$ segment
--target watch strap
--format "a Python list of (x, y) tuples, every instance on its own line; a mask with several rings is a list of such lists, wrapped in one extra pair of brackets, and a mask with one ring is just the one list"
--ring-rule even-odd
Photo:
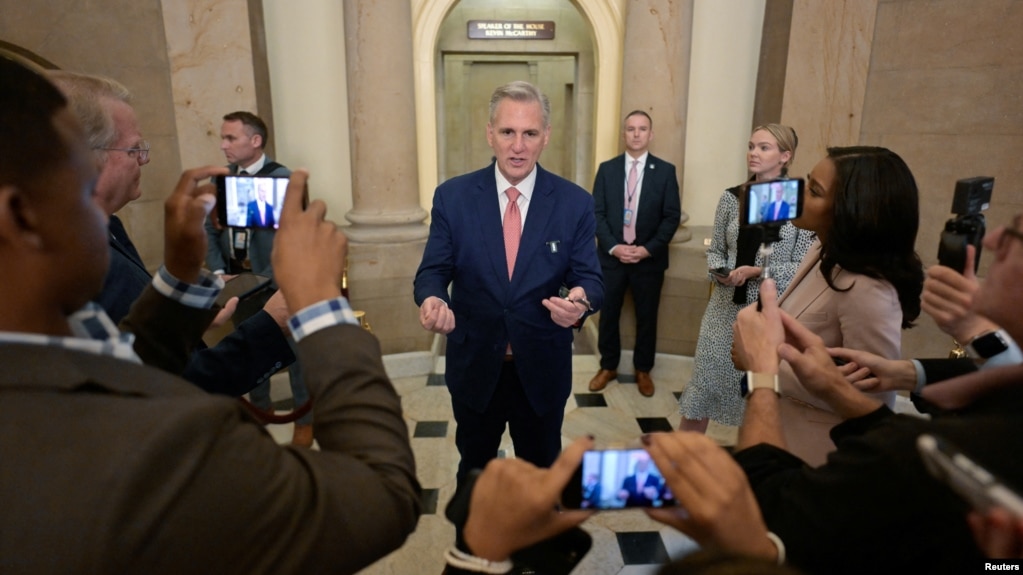
[(744, 398), (748, 398), (752, 393), (756, 389), (764, 388), (773, 390), (776, 394), (780, 394), (779, 389), (778, 376), (775, 372), (774, 374), (747, 371), (744, 377), (744, 383), (741, 387)]

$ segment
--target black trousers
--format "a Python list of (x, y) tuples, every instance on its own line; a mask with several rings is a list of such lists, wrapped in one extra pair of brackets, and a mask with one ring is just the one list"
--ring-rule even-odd
[(468, 472), (473, 469), (483, 469), (488, 461), (496, 457), (502, 436), (507, 425), (513, 441), (515, 456), (541, 467), (549, 467), (557, 458), (561, 450), (561, 430), (564, 414), (564, 406), (554, 408), (544, 415), (537, 415), (528, 401), (513, 361), (507, 361), (503, 365), (495, 393), (485, 411), (481, 413), (473, 410), (453, 397), (452, 404), (456, 425), (455, 443), (461, 458), (457, 472), (458, 484), (462, 483)]
[(659, 302), (664, 279), (664, 272), (659, 270), (642, 270), (632, 263), (610, 267), (603, 267), (604, 285), (604, 303), (601, 309), (599, 324), (598, 349), (601, 356), (600, 365), (602, 369), (617, 370), (620, 360), (621, 352), (620, 319), (626, 293), (631, 288), (635, 307), (636, 321), (636, 341), (634, 350), (633, 367), (639, 371), (650, 371), (654, 365), (656, 349), (657, 325)]

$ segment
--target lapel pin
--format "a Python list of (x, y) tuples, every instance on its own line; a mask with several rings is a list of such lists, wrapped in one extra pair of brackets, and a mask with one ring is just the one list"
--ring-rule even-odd
[(560, 242), (556, 240), (554, 241), (550, 241), (546, 242), (547, 245), (550, 251), (550, 253), (558, 253), (558, 246)]

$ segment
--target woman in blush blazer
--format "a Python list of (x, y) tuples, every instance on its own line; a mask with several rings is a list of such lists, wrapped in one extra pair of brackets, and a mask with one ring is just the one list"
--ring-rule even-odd
[[(779, 300), (780, 307), (819, 335), (827, 346), (860, 349), (894, 360), (901, 356), (901, 329), (909, 328), (920, 313), (920, 298), (924, 277), (922, 263), (914, 249), (919, 220), (918, 191), (914, 178), (905, 162), (889, 149), (873, 147), (828, 148), (828, 156), (820, 161), (808, 175), (802, 215), (792, 222), (797, 227), (815, 232), (818, 239), (809, 249), (787, 290)], [(778, 376), (783, 400), (780, 407), (787, 448), (813, 466), (823, 463), (834, 447), (828, 432), (841, 419), (803, 389), (784, 360)], [(890, 407), (894, 405), (894, 391), (878, 394)]]

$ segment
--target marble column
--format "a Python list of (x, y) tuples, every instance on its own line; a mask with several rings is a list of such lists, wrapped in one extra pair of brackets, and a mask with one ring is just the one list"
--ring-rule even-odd
[(419, 326), (417, 309), (412, 298), (412, 281), (422, 255), (429, 229), (424, 223), (428, 213), (419, 204), (417, 151), (413, 70), (411, 8), (409, 2), (378, 2), (374, 0), (343, 0), (352, 180), (352, 210), (344, 216), (352, 224), (344, 229), (351, 241), (348, 261), (350, 297), (354, 306), (363, 310), (385, 353), (423, 352), (431, 348), (434, 337)]
[(344, 0), (352, 176), (353, 209), (345, 216), (353, 225), (348, 231), (349, 238), (357, 242), (385, 242), (406, 241), (426, 238), (427, 230), (422, 224), (428, 214), (419, 206), (412, 49), (411, 7), (407, 2), (377, 2), (373, 0)]
[[(634, 0), (628, 3), (626, 19), (621, 119), (630, 111), (637, 109), (645, 111), (653, 118), (655, 138), (651, 146), (651, 152), (675, 164), (680, 185), (684, 174), (686, 121), (688, 102), (693, 0)], [(673, 243), (688, 241), (693, 235), (684, 225), (689, 216), (683, 212), (680, 228), (673, 238)], [(657, 83), (654, 89), (650, 83)]]

